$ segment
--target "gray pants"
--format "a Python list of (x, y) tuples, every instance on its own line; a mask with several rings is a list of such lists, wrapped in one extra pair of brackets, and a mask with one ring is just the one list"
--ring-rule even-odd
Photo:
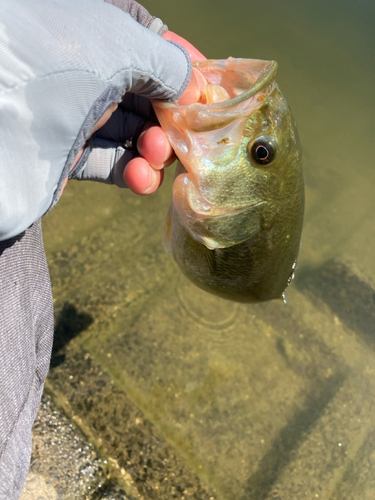
[(0, 500), (17, 500), (21, 493), (28, 471), (31, 452), (32, 426), (40, 402), (44, 383), (49, 367), (53, 337), (53, 306), (50, 279), (42, 240), (41, 223), (39, 220), (19, 236), (0, 243)]

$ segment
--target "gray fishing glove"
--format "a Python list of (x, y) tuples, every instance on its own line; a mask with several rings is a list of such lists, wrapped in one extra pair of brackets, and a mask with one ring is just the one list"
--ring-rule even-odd
[(116, 110), (106, 124), (99, 129), (89, 141), (80, 162), (69, 175), (69, 179), (90, 180), (111, 184), (115, 184), (120, 187), (127, 187), (123, 178), (123, 172), (128, 162), (139, 154), (136, 148), (137, 140), (145, 125), (150, 122), (158, 123), (157, 119), (149, 99), (130, 92), (127, 92)]
[[(0, 3), (0, 240), (8, 239), (22, 232), (54, 205), (59, 198), (62, 186), (69, 172), (72, 178), (101, 180), (123, 185), (121, 169), (135, 153), (124, 146), (134, 144), (145, 122), (155, 119), (148, 99), (177, 100), (186, 88), (191, 74), (191, 64), (187, 52), (178, 45), (164, 40), (160, 35), (166, 28), (160, 20), (151, 16), (146, 10), (134, 1), (120, 0), (35, 0), (13, 0)], [(121, 103), (105, 129), (91, 139), (81, 159), (70, 173), (74, 160), (85, 144), (94, 125), (113, 102)], [(132, 97), (124, 94), (129, 91), (137, 95)]]

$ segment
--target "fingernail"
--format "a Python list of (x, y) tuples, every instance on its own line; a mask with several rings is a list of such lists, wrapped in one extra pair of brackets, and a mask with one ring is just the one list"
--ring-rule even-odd
[(154, 170), (154, 169), (150, 167), (149, 172), (149, 178), (148, 187), (144, 190), (144, 194), (149, 194), (153, 193), (156, 189), (157, 184), (159, 181), (159, 173)]

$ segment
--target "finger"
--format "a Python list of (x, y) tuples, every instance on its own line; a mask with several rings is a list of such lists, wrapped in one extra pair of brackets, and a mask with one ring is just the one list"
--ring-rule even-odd
[(198, 50), (192, 44), (182, 37), (171, 31), (165, 31), (162, 36), (165, 40), (169, 40), (175, 42), (184, 47), (192, 61), (204, 60), (208, 59)]
[(142, 132), (137, 143), (137, 148), (140, 155), (155, 169), (159, 170), (173, 163), (175, 158), (174, 153), (165, 133), (160, 126), (151, 125), (147, 127), (147, 129)]
[[(188, 105), (198, 101), (205, 102), (205, 91), (207, 82), (201, 73), (195, 68), (193, 67), (190, 81), (187, 86), (184, 92), (178, 101), (179, 105)], [(175, 33), (170, 31), (167, 31), (162, 35), (164, 39), (175, 42), (184, 47), (192, 61), (206, 60), (206, 57), (188, 41)]]
[(182, 95), (178, 101), (179, 105), (188, 105), (197, 102), (205, 102), (206, 96), (206, 88), (207, 82), (205, 78), (200, 71), (193, 67), (192, 72), (191, 79)]
[(130, 161), (125, 168), (123, 175), (125, 182), (130, 189), (137, 194), (144, 195), (153, 193), (159, 188), (163, 180), (164, 174), (163, 170), (154, 170), (144, 158), (138, 157)]

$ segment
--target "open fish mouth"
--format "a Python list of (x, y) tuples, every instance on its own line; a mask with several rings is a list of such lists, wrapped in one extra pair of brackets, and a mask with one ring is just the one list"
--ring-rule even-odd
[[(218, 129), (224, 127), (234, 120), (250, 114), (260, 107), (265, 97), (270, 91), (277, 75), (278, 67), (276, 61), (267, 61), (252, 59), (237, 59), (231, 57), (225, 60), (209, 60), (193, 62), (193, 66), (201, 72), (209, 84), (219, 86), (225, 89), (228, 95), (228, 99), (218, 102), (200, 102), (183, 106), (173, 103), (154, 101), (153, 104), (157, 115), (162, 127), (168, 132), (170, 124), (164, 128), (163, 114), (158, 113), (158, 108), (165, 110), (174, 118), (175, 125), (180, 131), (183, 124), (192, 132), (199, 132)], [(184, 163), (183, 159), (176, 143), (175, 148), (178, 157)]]
[[(193, 62), (193, 66), (199, 70), (206, 78), (209, 83), (223, 86), (228, 92), (231, 98), (223, 102), (207, 104), (210, 108), (220, 108), (230, 107), (249, 99), (259, 92), (260, 92), (273, 83), (276, 79), (278, 68), (276, 61), (248, 60), (248, 63), (244, 69), (243, 59), (230, 58), (222, 61), (215, 61), (215, 71), (212, 70), (213, 61), (209, 60)], [(222, 73), (216, 69), (222, 62)]]

